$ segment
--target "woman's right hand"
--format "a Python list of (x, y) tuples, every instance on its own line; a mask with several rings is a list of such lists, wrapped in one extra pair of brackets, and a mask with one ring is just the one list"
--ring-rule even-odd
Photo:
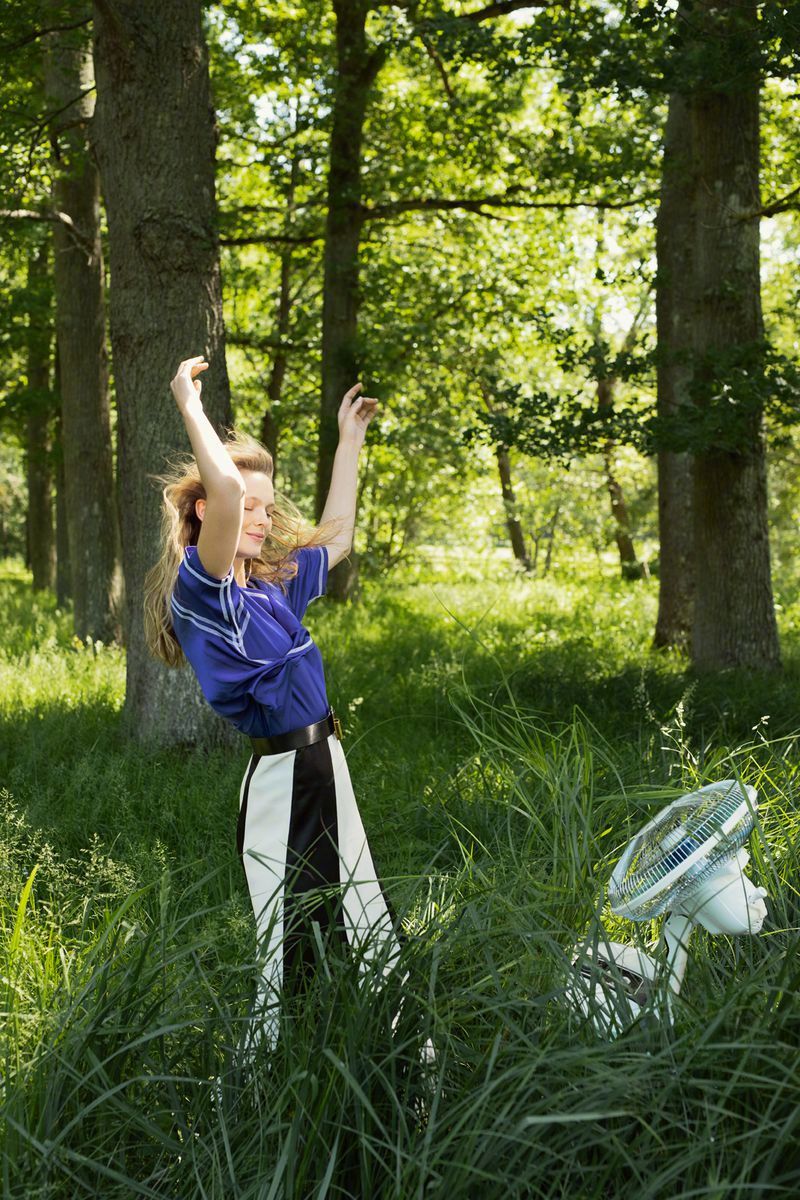
[(199, 398), (202, 386), (200, 381), (194, 377), (209, 368), (209, 364), (204, 360), (204, 356), (197, 356), (181, 362), (170, 385), (174, 397), (180, 410), (192, 399)]

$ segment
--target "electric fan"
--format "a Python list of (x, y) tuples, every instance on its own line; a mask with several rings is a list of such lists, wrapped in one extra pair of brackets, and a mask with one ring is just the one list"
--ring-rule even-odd
[(671, 1021), (671, 997), (679, 992), (686, 966), (688, 941), (696, 922), (713, 934), (758, 934), (766, 918), (765, 888), (755, 887), (744, 871), (750, 857), (744, 846), (753, 828), (758, 797), (755, 788), (727, 779), (681, 797), (665, 808), (629, 842), (611, 877), (607, 895), (613, 914), (637, 921), (651, 920), (668, 912), (654, 958), (634, 946), (603, 940), (581, 947), (573, 960), (573, 974), (569, 990), (574, 1002), (602, 1034), (615, 1037), (648, 1006), (661, 1016), (659, 998)]

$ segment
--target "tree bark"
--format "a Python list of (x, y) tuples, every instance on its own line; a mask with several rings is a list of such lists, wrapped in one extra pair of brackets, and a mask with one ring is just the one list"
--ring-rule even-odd
[(547, 533), (548, 543), (545, 560), (544, 573), (545, 576), (549, 574), (551, 568), (555, 533), (560, 512), (560, 505), (557, 505), (548, 523)]
[(85, 28), (47, 34), (45, 60), (45, 83), (49, 104), (55, 113), (50, 123), (54, 182), (54, 206), (71, 219), (71, 225), (61, 221), (54, 225), (56, 321), (59, 356), (66, 514), (75, 632), (80, 639), (111, 640), (115, 633), (113, 598), (116, 541), (113, 468), (110, 423), (98, 174), (89, 150), (86, 127), (93, 110), (93, 94), (81, 94), (92, 86), (91, 50)]
[[(728, 63), (727, 80), (709, 79), (689, 96), (694, 187), (694, 330), (695, 370), (700, 383), (713, 367), (710, 357), (763, 340), (759, 260), (759, 190), (759, 79), (751, 48), (758, 38), (756, 0), (702, 0), (697, 9), (702, 17), (706, 61)], [(730, 667), (775, 668), (781, 663), (771, 583), (764, 432), (761, 412), (756, 412), (749, 421), (747, 446), (735, 453), (712, 445), (696, 458), (694, 483), (696, 591), (691, 655), (697, 667), (715, 669)]]
[[(656, 227), (657, 276), (656, 283), (657, 359), (657, 409), (659, 416), (670, 417), (683, 405), (691, 403), (689, 392), (692, 370), (692, 301), (690, 284), (692, 269), (692, 216), (693, 186), (690, 144), (691, 127), (685, 97), (676, 92), (670, 96), (665, 133), (660, 201)], [(691, 634), (694, 591), (693, 528), (693, 462), (691, 454), (663, 450), (657, 455), (659, 542), (659, 604), (654, 639), (655, 648), (679, 647), (688, 650)]]
[[(361, 367), (358, 340), (359, 277), (359, 250), (363, 220), (361, 175), (363, 132), (368, 95), (386, 52), (381, 48), (369, 50), (366, 35), (366, 20), (370, 0), (333, 0), (336, 17), (337, 77), (333, 108), (328, 179), (324, 260), (322, 338), (322, 378), (315, 514), (319, 520), (325, 504), (338, 438), (337, 413), (344, 393), (359, 377)], [(342, 601), (352, 593), (358, 571), (354, 554), (349, 562), (345, 559), (331, 572), (328, 594)]]
[[(60, 435), (57, 435), (55, 456), (56, 460), (55, 480), (56, 486), (56, 593), (57, 606), (64, 608), (71, 602), (71, 578), (65, 495), (66, 489), (64, 473), (63, 455), (61, 451)], [(58, 426), (60, 431), (60, 420)]]
[(603, 452), (604, 471), (607, 491), (609, 496), (611, 513), (614, 524), (614, 536), (620, 560), (620, 569), (623, 578), (629, 580), (640, 580), (644, 573), (642, 563), (638, 560), (630, 530), (630, 521), (622, 487), (615, 473), (612, 450), (608, 447)]
[[(516, 560), (527, 574), (532, 570), (532, 563), (526, 547), (523, 530), (517, 514), (515, 493), (513, 487), (509, 447), (498, 441), (494, 447), (507, 527), (512, 550)], [(479, 390), (485, 406), (490, 415), (497, 411), (497, 406), (494, 400), (490, 382), (486, 379), (479, 377), (477, 381)]]
[(280, 342), (273, 358), (267, 388), (268, 403), (263, 414), (261, 424), (261, 440), (273, 459), (273, 477), (277, 478), (278, 452), (281, 432), (274, 412), (280, 403), (288, 361), (287, 353), (283, 343), (288, 336), (291, 307), (290, 285), (291, 275), (291, 251), (285, 249), (281, 255), (281, 267), (277, 316), (277, 336)]
[[(275, 413), (280, 404), (288, 362), (287, 345), (289, 336), (292, 305), (291, 284), (293, 257), (291, 246), (285, 246), (280, 255), (280, 281), (276, 318), (276, 333), (277, 347), (273, 360), (267, 388), (268, 404), (262, 419), (261, 440), (273, 458), (274, 474), (276, 476), (280, 433)], [(292, 157), (285, 229), (288, 235), (291, 229), (295, 207), (295, 197), (300, 165), (299, 156), (296, 151)]]
[(27, 290), (31, 300), (27, 345), (27, 370), (29, 398), (26, 426), (26, 468), (28, 499), (28, 553), (34, 591), (53, 588), (55, 579), (55, 546), (52, 497), (52, 465), (50, 440), (51, 408), (50, 375), (51, 329), (41, 301), (42, 285), (47, 282), (48, 258), (47, 247), (43, 244), (32, 251), (28, 261)]
[(516, 509), (516, 500), (512, 482), (510, 456), (507, 448), (498, 445), (496, 449), (496, 458), (502, 493), (507, 526), (512, 549), (515, 559), (527, 574), (531, 571), (532, 565), (525, 543), (524, 533)]
[[(615, 473), (612, 445), (607, 445), (603, 451), (604, 472), (614, 526), (614, 535), (620, 559), (621, 575), (626, 579), (642, 579), (643, 568), (636, 554), (630, 530), (630, 521), (622, 487)], [(611, 378), (604, 378), (597, 381), (597, 395), (598, 409), (602, 412), (612, 409), (615, 380)]]
[(230, 400), (225, 358), (214, 182), (215, 124), (210, 98), (207, 50), (202, 30), (200, 0), (113, 0), (96, 0), (94, 26), (98, 101), (92, 128), (107, 208), (112, 279), (110, 316), (117, 391), (123, 562), (126, 588), (127, 668), (126, 721), (132, 737), (152, 745), (230, 740), (226, 727), (205, 702), (191, 670), (170, 670), (149, 656), (144, 639), (142, 596), (144, 576), (160, 555), (160, 494), (151, 477), (163, 471), (169, 456), (189, 450), (186, 434), (168, 384), (180, 360), (203, 353), (211, 363), (203, 383), (203, 406), (218, 429), (230, 421)]

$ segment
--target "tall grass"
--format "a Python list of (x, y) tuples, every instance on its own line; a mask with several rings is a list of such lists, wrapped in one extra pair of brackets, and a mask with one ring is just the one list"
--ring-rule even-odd
[[(794, 1196), (800, 1191), (800, 1112), (798, 966), (797, 672), (791, 657), (784, 679), (691, 679), (679, 658), (654, 658), (647, 649), (654, 592), (601, 582), (442, 586), (373, 595), (361, 611), (312, 611), (335, 705), (346, 714), (348, 757), (374, 853), (408, 935), (401, 965), (384, 981), (361, 975), (356, 960), (321, 968), (305, 1004), (286, 1010), (278, 1049), (246, 1050), (257, 961), (248, 895), (233, 845), (238, 782), (247, 754), (146, 752), (125, 745), (119, 727), (123, 665), (120, 651), (74, 644), (66, 616), (31, 598), (21, 576), (6, 580), (11, 599), (1, 618), (4, 783), (0, 872), (3, 1194), (9, 1200), (90, 1196), (286, 1200), (303, 1197), (715, 1197)], [(603, 905), (603, 884), (630, 833), (679, 791), (732, 774), (757, 786), (761, 801), (751, 871), (770, 890), (769, 921), (758, 938), (727, 939), (696, 934), (673, 1028), (645, 1023), (611, 1043), (599, 1040), (566, 998), (571, 947), (601, 923), (618, 939), (657, 935), (611, 921)], [(438, 1055), (426, 1069), (421, 1049), (431, 1036)]]

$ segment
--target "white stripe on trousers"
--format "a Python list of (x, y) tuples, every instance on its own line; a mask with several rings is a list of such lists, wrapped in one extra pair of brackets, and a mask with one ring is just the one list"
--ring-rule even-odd
[[(257, 1007), (261, 1023), (258, 1033), (274, 1046), (278, 1036), (280, 995), (283, 985), (284, 903), (292, 812), (296, 755), (304, 751), (291, 751), (262, 757), (248, 765), (240, 790), (240, 847), (256, 923), (261, 971), (257, 994)], [(333, 773), (337, 829), (338, 878), (329, 882), (343, 885), (342, 910), (346, 940), (358, 955), (362, 972), (378, 957), (382, 958), (384, 974), (395, 964), (400, 948), (388, 907), (376, 874), (341, 744), (333, 733), (327, 739)], [(242, 805), (247, 802), (242, 829)]]

